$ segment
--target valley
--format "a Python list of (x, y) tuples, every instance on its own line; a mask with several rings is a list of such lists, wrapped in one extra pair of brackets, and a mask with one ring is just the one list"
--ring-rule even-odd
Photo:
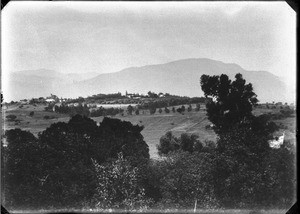
[[(216, 141), (216, 135), (212, 129), (207, 127), (211, 124), (206, 115), (205, 103), (200, 105), (200, 111), (195, 111), (196, 104), (192, 104), (192, 111), (186, 111), (182, 114), (175, 112), (167, 113), (163, 111), (159, 114), (158, 110), (155, 114), (151, 115), (148, 110), (141, 110), (139, 115), (132, 115), (124, 114), (123, 116), (119, 114), (109, 117), (117, 118), (121, 120), (128, 121), (135, 125), (144, 126), (144, 128), (141, 133), (149, 147), (150, 158), (158, 158), (157, 150), (156, 146), (159, 142), (159, 140), (167, 131), (171, 131), (175, 136), (179, 137), (182, 133), (195, 134), (199, 135), (199, 140), (203, 143), (206, 141)], [(62, 122), (69, 122), (70, 116), (66, 114), (62, 114), (54, 112), (49, 112), (44, 110), (47, 105), (40, 104), (38, 105), (32, 105), (28, 104), (19, 109), (19, 104), (9, 105), (4, 111), (4, 118), (8, 115), (16, 115), (17, 119), (14, 121), (5, 120), (3, 127), (4, 130), (18, 128), (29, 131), (36, 136), (43, 131), (53, 123)], [(296, 143), (295, 132), (295, 117), (288, 117), (286, 118), (274, 120), (274, 122), (282, 127), (277, 132), (273, 133), (278, 136), (285, 132), (286, 139)], [(258, 115), (272, 113), (277, 113), (281, 110), (279, 107), (271, 109), (263, 107), (253, 109), (253, 115)], [(100, 116), (101, 117), (90, 117), (100, 124), (104, 117)], [(117, 107), (121, 106), (117, 104), (115, 105), (107, 105), (107, 107)], [(30, 112), (34, 112), (34, 116), (30, 116)], [(124, 109), (129, 104), (123, 104)], [(174, 106), (177, 110), (181, 105), (179, 106)], [(97, 104), (100, 106), (106, 105), (104, 104)], [(186, 109), (189, 105), (185, 105)]]

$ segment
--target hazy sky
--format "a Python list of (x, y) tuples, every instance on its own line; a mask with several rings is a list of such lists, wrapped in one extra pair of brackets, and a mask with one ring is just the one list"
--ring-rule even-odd
[(284, 77), (287, 82), (295, 84), (296, 66), (296, 13), (284, 2), (104, 2), (9, 2), (2, 12), (2, 42), (2, 73), (6, 72), (41, 68), (50, 69), (65, 73), (95, 72), (100, 73), (115, 72), (128, 67), (164, 63), (180, 59), (191, 58), (208, 58), (229, 63), (235, 63), (247, 70), (266, 70), (276, 75)]

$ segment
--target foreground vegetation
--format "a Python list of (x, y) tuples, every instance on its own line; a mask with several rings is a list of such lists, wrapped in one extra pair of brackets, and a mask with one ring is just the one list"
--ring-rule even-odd
[[(149, 148), (142, 134), (143, 126), (113, 118), (104, 117), (99, 123), (83, 115), (75, 115), (70, 120), (61, 122), (57, 121), (35, 137), (31, 132), (18, 129), (7, 130), (5, 134), (6, 146), (2, 145), (2, 164), (4, 205), (10, 210), (43, 209), (84, 209), (104, 210), (110, 208), (117, 210), (167, 210), (181, 209), (192, 210), (196, 204), (197, 209), (261, 209), (288, 209), (294, 202), (296, 182), (295, 177), (295, 149), (291, 143), (286, 141), (277, 149), (270, 147), (268, 141), (273, 138), (273, 133), (280, 127), (270, 120), (275, 118), (271, 115), (254, 115), (252, 109), (257, 103), (256, 95), (253, 91), (251, 84), (247, 84), (240, 74), (233, 82), (225, 75), (211, 77), (202, 75), (201, 82), (202, 90), (211, 101), (207, 105), (207, 116), (217, 137), (216, 142), (202, 140), (195, 134), (183, 133), (174, 136), (174, 131), (163, 134), (157, 147), (160, 159), (150, 159)], [(182, 112), (171, 112), (183, 117)], [(187, 115), (194, 111), (185, 110)]]

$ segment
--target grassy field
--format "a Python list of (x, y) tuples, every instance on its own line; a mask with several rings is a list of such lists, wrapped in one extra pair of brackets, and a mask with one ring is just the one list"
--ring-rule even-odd
[[(158, 157), (156, 146), (159, 142), (160, 137), (168, 131), (172, 131), (175, 136), (180, 136), (180, 134), (185, 132), (197, 134), (202, 142), (206, 140), (216, 140), (216, 136), (213, 130), (204, 128), (211, 123), (207, 119), (205, 108), (202, 104), (201, 110), (197, 112), (194, 110), (196, 105), (192, 105), (193, 109), (190, 113), (186, 111), (184, 114), (174, 113), (171, 111), (168, 115), (163, 111), (161, 114), (157, 111), (154, 115), (150, 115), (148, 111), (140, 111), (140, 115), (131, 115), (121, 116), (118, 115), (114, 117), (119, 119), (129, 121), (134, 124), (143, 125), (144, 127), (142, 133), (146, 142), (149, 146), (150, 151), (150, 155), (153, 159)], [(13, 105), (8, 108), (3, 110), (3, 119), (8, 115), (16, 115), (19, 122), (5, 120), (3, 129), (6, 130), (16, 128), (20, 128), (23, 130), (27, 130), (31, 132), (35, 135), (44, 130), (52, 124), (60, 121), (63, 122), (68, 122), (70, 118), (68, 115), (55, 113), (56, 112), (48, 112), (44, 111), (45, 105), (39, 105), (35, 106), (31, 105), (24, 105), (21, 109), (18, 105)], [(274, 121), (282, 127), (279, 131), (274, 134), (277, 136), (282, 135), (283, 131), (285, 132), (286, 139), (290, 139), (295, 140), (295, 133), (296, 123), (295, 116), (281, 120)], [(279, 111), (279, 109), (256, 109), (252, 112), (257, 115), (265, 113)], [(93, 119), (98, 122), (102, 121), (104, 117), (94, 117)], [(34, 115), (32, 116), (28, 115), (34, 110)], [(44, 119), (45, 116), (48, 116), (53, 119)]]

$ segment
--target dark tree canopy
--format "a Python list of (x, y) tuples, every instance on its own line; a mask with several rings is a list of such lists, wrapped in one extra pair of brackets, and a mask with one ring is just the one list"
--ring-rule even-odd
[(129, 115), (132, 115), (132, 113), (134, 109), (130, 104), (127, 108), (127, 111)]
[(241, 74), (236, 74), (234, 82), (230, 80), (227, 75), (223, 74), (219, 76), (202, 75), (200, 80), (200, 84), (205, 96), (213, 99), (207, 105), (207, 112), (209, 120), (215, 125), (216, 131), (220, 131), (228, 129), (233, 125), (244, 122), (252, 118), (252, 107), (256, 105), (258, 101), (256, 97), (258, 96), (253, 92), (253, 88), (251, 83), (246, 84), (246, 80), (244, 80)]
[(190, 135), (186, 133), (182, 133), (180, 137), (178, 138), (173, 135), (171, 131), (168, 131), (167, 133), (160, 138), (160, 142), (157, 146), (158, 152), (159, 155), (164, 156), (171, 152), (180, 150), (191, 153), (196, 152), (201, 152), (203, 147), (202, 143), (198, 140), (199, 135), (192, 134)]
[(46, 208), (53, 206), (60, 208), (70, 205), (81, 207), (81, 202), (90, 200), (95, 193), (96, 187), (95, 169), (92, 160), (96, 161), (100, 164), (117, 158), (120, 151), (132, 165), (137, 167), (149, 160), (149, 149), (140, 132), (144, 129), (137, 125), (133, 125), (129, 122), (108, 118), (104, 118), (100, 125), (97, 125), (95, 121), (84, 116), (76, 115), (70, 119), (69, 123), (59, 122), (53, 124), (44, 131), (36, 138), (29, 132), (18, 129), (8, 130), (5, 136), (8, 144), (5, 148), (5, 171), (10, 173), (5, 175), (5, 181), (7, 186), (6, 191), (9, 192), (7, 199), (13, 205), (31, 204), (33, 206)]

